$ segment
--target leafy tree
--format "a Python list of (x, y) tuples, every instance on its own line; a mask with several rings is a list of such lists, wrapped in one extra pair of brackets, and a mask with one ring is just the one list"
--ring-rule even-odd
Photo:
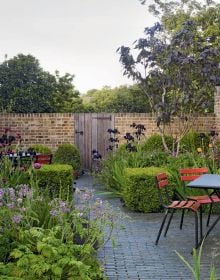
[[(165, 148), (168, 152), (178, 154), (180, 141), (189, 130), (194, 123), (195, 119), (195, 114), (202, 111), (210, 106), (210, 96), (206, 93), (213, 94), (215, 86), (219, 81), (220, 74), (218, 66), (220, 54), (219, 47), (212, 44), (196, 22), (190, 19), (184, 22), (179, 30), (167, 33), (166, 26), (160, 23), (156, 23), (153, 27), (145, 29), (145, 37), (138, 39), (135, 43), (133, 52), (129, 47), (122, 46), (118, 50), (120, 56), (120, 60), (124, 69), (124, 74), (138, 82), (140, 86), (147, 96), (152, 109), (157, 118), (157, 125), (162, 137)], [(165, 133), (173, 134), (174, 138), (172, 152), (168, 147), (165, 140)], [(178, 125), (179, 135), (173, 130), (172, 123), (175, 118)], [(161, 4), (163, 1), (154, 1)]]
[(69, 74), (65, 74), (64, 76), (60, 76), (58, 70), (55, 76), (45, 71), (41, 68), (38, 60), (31, 55), (18, 54), (18, 55), (10, 59), (6, 59), (0, 66), (0, 110), (5, 112), (26, 113), (51, 112), (71, 112), (74, 110), (78, 110), (81, 105), (80, 103), (79, 92), (75, 91), (72, 81), (73, 81), (73, 76)]
[(80, 112), (84, 111), (84, 109), (80, 95), (79, 91), (75, 90), (75, 88), (73, 84), (74, 75), (67, 73), (63, 76), (60, 76), (59, 72), (57, 70), (55, 74), (56, 76), (56, 89), (54, 99), (55, 106), (54, 109), (57, 112)]
[(137, 112), (141, 113), (150, 111), (149, 104), (144, 94), (137, 85), (132, 86), (122, 86), (114, 88), (104, 87), (100, 90), (96, 90), (94, 89), (87, 92), (87, 94), (82, 97), (85, 108), (93, 108), (93, 112)]

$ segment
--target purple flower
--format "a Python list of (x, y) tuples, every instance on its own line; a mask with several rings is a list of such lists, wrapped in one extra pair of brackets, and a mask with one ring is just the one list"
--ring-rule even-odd
[(32, 190), (26, 185), (22, 185), (21, 184), (20, 189), (18, 193), (19, 197), (21, 198), (26, 197), (30, 197), (28, 198), (32, 197)]
[(70, 209), (67, 207), (66, 202), (62, 201), (60, 201), (59, 204), (59, 210), (62, 214), (63, 211), (63, 213), (70, 212)]
[(59, 213), (56, 209), (52, 209), (50, 212), (50, 215), (54, 217), (58, 216), (59, 214)]
[(15, 199), (15, 190), (12, 188), (8, 188), (8, 191), (10, 199), (13, 200)]
[(6, 204), (8, 208), (13, 209), (14, 207), (14, 203), (8, 203)]
[(0, 199), (2, 199), (4, 195), (4, 189), (1, 188), (0, 191)]
[(12, 217), (12, 219), (13, 223), (18, 224), (21, 222), (21, 218), (23, 218), (19, 215), (16, 215)]

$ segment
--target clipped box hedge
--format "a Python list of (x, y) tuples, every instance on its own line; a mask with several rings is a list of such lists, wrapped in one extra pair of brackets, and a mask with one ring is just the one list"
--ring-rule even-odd
[(44, 164), (46, 165), (42, 165), (40, 169), (35, 170), (38, 181), (38, 183), (39, 187), (44, 189), (48, 188), (51, 194), (59, 194), (60, 190), (62, 190), (62, 193), (66, 191), (67, 193), (69, 190), (69, 188), (73, 186), (73, 168), (71, 165), (63, 164)]
[[(125, 205), (130, 209), (135, 211), (147, 213), (152, 212), (158, 212), (162, 210), (159, 200), (158, 196), (158, 192), (155, 183), (155, 176), (160, 173), (164, 172), (168, 174), (168, 170), (166, 168), (158, 167), (150, 167), (146, 168), (125, 168), (126, 183), (126, 187), (125, 185), (122, 193)], [(172, 186), (171, 191), (172, 193)]]

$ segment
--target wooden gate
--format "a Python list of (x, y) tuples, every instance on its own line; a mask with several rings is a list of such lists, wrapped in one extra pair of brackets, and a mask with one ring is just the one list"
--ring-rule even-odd
[(93, 162), (92, 155), (92, 151), (95, 150), (99, 152), (102, 156), (103, 159), (107, 153), (108, 146), (110, 145), (109, 140), (109, 133), (106, 131), (111, 128), (112, 130), (114, 127), (114, 115), (105, 113), (80, 113), (74, 114), (75, 128), (75, 145), (79, 148), (83, 164), (83, 169), (91, 169)]

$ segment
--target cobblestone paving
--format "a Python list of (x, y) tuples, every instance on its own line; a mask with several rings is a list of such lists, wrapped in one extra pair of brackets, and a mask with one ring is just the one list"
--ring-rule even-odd
[[(180, 215), (176, 214), (173, 220), (166, 238), (165, 239), (162, 235), (158, 246), (154, 245), (155, 240), (162, 218), (162, 214), (144, 214), (131, 212), (121, 205), (120, 200), (116, 198), (108, 198), (106, 195), (101, 197), (108, 200), (114, 207), (118, 207), (118, 211), (125, 213), (129, 218), (120, 221), (123, 228), (114, 232), (116, 239), (116, 243), (114, 247), (110, 241), (98, 253), (98, 257), (103, 264), (106, 276), (110, 280), (125, 280), (129, 279), (134, 280), (164, 280), (168, 279), (183, 280), (190, 280), (194, 278), (189, 270), (176, 254), (176, 250), (188, 261), (192, 264), (192, 257), (191, 252), (194, 242), (194, 216), (187, 213), (184, 219), (184, 225), (182, 230), (179, 230)], [(203, 245), (203, 249), (201, 263), (201, 276), (200, 280), (209, 280), (210, 264), (214, 264), (216, 268), (217, 279), (220, 279), (220, 222), (212, 232)], [(85, 187), (99, 189), (93, 182), (90, 175), (85, 175), (76, 181), (77, 187), (81, 188)]]

